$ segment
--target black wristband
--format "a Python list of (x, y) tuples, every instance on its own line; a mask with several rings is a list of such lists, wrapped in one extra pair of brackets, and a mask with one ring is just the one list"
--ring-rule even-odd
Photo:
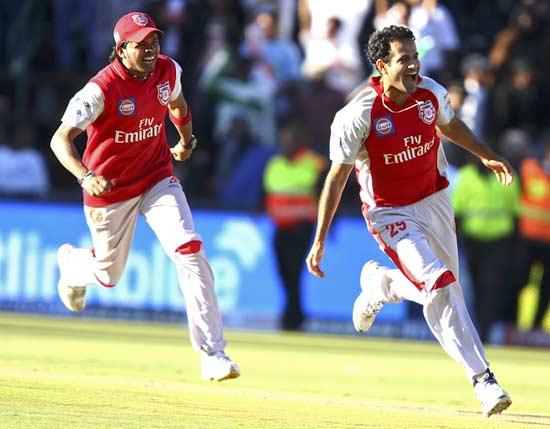
[(190, 141), (186, 144), (180, 143), (183, 148), (187, 150), (193, 150), (197, 147), (198, 141), (197, 139), (193, 134), (192, 137)]

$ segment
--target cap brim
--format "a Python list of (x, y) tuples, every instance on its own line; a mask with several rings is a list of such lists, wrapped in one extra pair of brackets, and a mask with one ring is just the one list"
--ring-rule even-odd
[(165, 34), (160, 30), (155, 28), (147, 27), (142, 29), (141, 29), (134, 33), (131, 37), (127, 38), (126, 42), (127, 41), (138, 43), (142, 42), (145, 39), (152, 33), (156, 33), (160, 35), (161, 35)]

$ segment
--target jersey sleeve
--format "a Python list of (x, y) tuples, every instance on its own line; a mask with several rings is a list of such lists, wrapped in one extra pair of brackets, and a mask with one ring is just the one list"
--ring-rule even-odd
[(69, 102), (61, 121), (64, 124), (84, 130), (100, 116), (104, 109), (104, 96), (99, 86), (95, 83), (89, 82), (79, 91), (73, 96)]
[(455, 115), (448, 92), (445, 87), (444, 87), (431, 78), (425, 77), (423, 75), (421, 86), (429, 90), (436, 96), (438, 103), (437, 121), (436, 124), (439, 125), (446, 125), (452, 120)]
[(169, 102), (173, 102), (178, 98), (182, 91), (181, 79), (182, 69), (180, 65), (174, 60), (170, 58), (173, 63), (174, 63), (176, 71), (175, 82), (174, 88), (171, 94)]
[(439, 106), (437, 118), (437, 125), (445, 125), (449, 123), (453, 119), (454, 115), (454, 110), (451, 104), (450, 96), (445, 88), (441, 87), (442, 93), (438, 97)]
[(352, 102), (346, 106), (336, 114), (331, 126), (330, 147), (330, 157), (331, 161), (344, 164), (354, 164), (359, 150), (369, 133), (370, 125), (370, 113), (365, 110), (360, 102)]

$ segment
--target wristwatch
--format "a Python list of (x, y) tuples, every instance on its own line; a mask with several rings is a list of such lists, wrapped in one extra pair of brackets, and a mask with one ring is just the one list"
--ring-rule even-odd
[(185, 149), (188, 150), (190, 149), (193, 150), (197, 147), (198, 141), (197, 139), (193, 134), (192, 137), (190, 141), (186, 144), (183, 144), (181, 140), (180, 141), (181, 146)]

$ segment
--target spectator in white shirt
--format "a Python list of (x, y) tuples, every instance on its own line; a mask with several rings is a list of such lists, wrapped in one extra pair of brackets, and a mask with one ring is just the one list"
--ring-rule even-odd
[(326, 34), (321, 38), (312, 38), (306, 46), (305, 59), (302, 68), (305, 75), (311, 79), (315, 78), (320, 73), (324, 73), (326, 83), (329, 88), (336, 90), (343, 94), (347, 94), (361, 82), (363, 75), (361, 64), (347, 44), (343, 44), (341, 38), (341, 33), (343, 21), (336, 17), (331, 17), (327, 22)]
[(407, 0), (411, 8), (408, 25), (416, 36), (417, 45), (422, 62), (422, 74), (432, 77), (443, 71), (446, 66), (446, 62), (450, 52), (456, 51), (460, 46), (460, 42), (456, 28), (455, 21), (448, 9), (436, 0)]
[(31, 124), (25, 123), (26, 124), (17, 125), (8, 144), (0, 144), (0, 195), (19, 197), (42, 197), (46, 195), (50, 188), (49, 177), (43, 154), (33, 147), (36, 137), (36, 133), (34, 128)]

